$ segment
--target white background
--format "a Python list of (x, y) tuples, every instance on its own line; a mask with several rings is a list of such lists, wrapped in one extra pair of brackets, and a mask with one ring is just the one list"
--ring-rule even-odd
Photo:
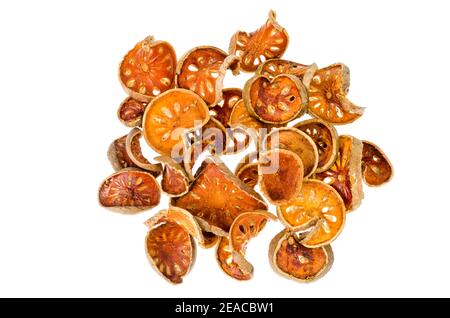
[[(449, 59), (449, 8), (446, 1), (223, 1), (147, 1), (13, 1), (0, 3), (0, 134), (2, 142), (0, 164), (0, 296), (54, 296), (223, 297), (450, 296), (450, 257), (448, 251), (450, 228), (449, 187)], [(287, 280), (273, 273), (267, 261), (267, 249), (270, 239), (283, 227), (278, 223), (270, 224), (248, 247), (248, 258), (255, 266), (255, 276), (250, 282), (237, 282), (224, 275), (216, 265), (213, 250), (199, 250), (195, 266), (182, 285), (174, 286), (161, 279), (148, 264), (144, 250), (145, 225), (141, 224), (159, 208), (134, 216), (119, 215), (100, 208), (97, 203), (97, 189), (102, 179), (113, 171), (105, 155), (109, 142), (128, 131), (116, 118), (116, 109), (125, 95), (117, 80), (117, 64), (129, 48), (149, 34), (172, 43), (179, 56), (196, 45), (214, 45), (227, 50), (230, 37), (238, 29), (252, 31), (265, 22), (270, 7), (277, 11), (279, 22), (288, 30), (291, 40), (285, 58), (305, 63), (315, 62), (322, 67), (335, 62), (345, 62), (351, 69), (351, 87), (349, 96), (356, 104), (367, 107), (365, 115), (354, 124), (339, 128), (339, 132), (374, 141), (384, 149), (395, 166), (395, 178), (383, 188), (367, 189), (362, 206), (348, 217), (345, 229), (334, 245), (335, 265), (326, 277), (312, 284), (301, 284)], [(242, 85), (249, 76), (225, 79), (227, 86)], [(159, 207), (164, 208), (168, 202), (164, 199)]]

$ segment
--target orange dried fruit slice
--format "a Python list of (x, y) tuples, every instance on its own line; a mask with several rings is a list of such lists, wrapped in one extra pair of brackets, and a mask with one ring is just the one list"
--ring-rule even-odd
[(294, 127), (302, 131), (308, 135), (314, 142), (317, 148), (319, 157), (317, 168), (314, 173), (322, 172), (326, 170), (335, 162), (337, 155), (339, 147), (338, 136), (336, 129), (330, 124), (323, 121), (319, 119), (311, 119), (297, 123)]
[(128, 127), (132, 127), (141, 126), (142, 122), (142, 117), (144, 113), (146, 107), (149, 103), (139, 101), (131, 97), (127, 97), (121, 104), (117, 112), (117, 115), (119, 119), (124, 125)]
[(201, 46), (189, 50), (180, 60), (177, 65), (176, 76), (176, 82), (178, 87), (188, 89), (196, 93), (204, 99), (209, 106), (215, 106), (222, 98), (223, 79), (228, 68), (233, 68), (237, 61), (237, 57), (230, 55), (218, 48), (211, 46)]
[(175, 160), (168, 156), (159, 156), (154, 159), (164, 164), (164, 167), (162, 175), (161, 184), (162, 191), (166, 193), (169, 197), (177, 197), (186, 194), (189, 190), (189, 179), (186, 173), (182, 167)]
[(306, 178), (312, 175), (316, 170), (319, 158), (317, 147), (313, 140), (306, 134), (300, 130), (293, 127), (284, 127), (272, 130), (265, 138), (265, 146), (269, 149), (279, 148), (289, 150), (298, 155), (302, 161), (304, 170), (304, 177)]
[(202, 233), (204, 240), (203, 244), (201, 243), (199, 243), (202, 248), (208, 249), (213, 247), (216, 246), (216, 245), (220, 239), (220, 237), (210, 232), (202, 231)]
[(306, 88), (309, 88), (310, 83), (314, 75), (318, 68), (316, 64), (306, 65), (287, 60), (279, 59), (269, 59), (259, 66), (256, 72), (256, 74), (265, 76), (270, 79), (272, 79), (277, 76), (281, 74), (290, 74), (298, 77), (302, 82)]
[(236, 176), (246, 184), (250, 187), (253, 188), (258, 184), (258, 163), (249, 163), (239, 168), (241, 169), (236, 170)]
[(153, 175), (148, 172), (132, 168), (125, 168), (113, 174), (104, 180), (101, 185), (99, 191), (99, 202), (102, 206), (112, 210), (128, 214), (136, 213), (141, 211), (150, 209), (159, 204), (161, 193), (160, 187)]
[(239, 264), (235, 261), (230, 245), (228, 237), (221, 237), (218, 245), (216, 251), (216, 259), (220, 268), (225, 273), (229, 276), (237, 280), (243, 281), (251, 279), (253, 276), (253, 266), (246, 267)]
[(259, 129), (267, 126), (266, 124), (261, 122), (255, 118), (251, 116), (245, 105), (243, 100), (239, 100), (235, 105), (230, 115), (228, 123), (229, 126), (232, 127), (236, 125), (240, 125), (244, 126), (248, 128)]
[(334, 64), (325, 68), (319, 69), (314, 76), (310, 84), (309, 91), (309, 101), (308, 110), (310, 114), (327, 122), (335, 124), (348, 124), (363, 116), (364, 108), (356, 106), (346, 98), (349, 86), (349, 69), (343, 64)]
[(363, 141), (362, 166), (362, 171), (363, 179), (367, 185), (372, 186), (379, 186), (386, 183), (390, 181), (393, 175), (393, 168), (388, 158), (384, 153), (378, 146), (371, 142), (367, 141)]
[(216, 105), (210, 108), (210, 115), (219, 121), (224, 127), (228, 127), (228, 122), (230, 118), (231, 113), (234, 107), (239, 100), (242, 99), (242, 90), (239, 88), (227, 88), (222, 90), (222, 95), (223, 99)]
[(126, 144), (127, 134), (113, 141), (108, 149), (107, 156), (113, 167), (116, 172), (124, 168), (131, 167), (137, 167), (127, 154), (126, 148)]
[(339, 136), (339, 151), (336, 159), (332, 166), (327, 170), (315, 175), (316, 179), (321, 180), (330, 185), (339, 193), (343, 200), (348, 211), (356, 209), (360, 204), (364, 196), (362, 188), (362, 176), (361, 172), (362, 156), (362, 152), (363, 146), (361, 141), (354, 137), (346, 135)]
[(297, 154), (291, 151), (282, 149), (274, 149), (262, 153), (260, 159), (258, 168), (259, 176), (259, 185), (261, 190), (269, 202), (276, 205), (282, 204), (288, 202), (296, 197), (301, 192), (304, 169), (302, 161)]
[(243, 91), (243, 99), (249, 113), (254, 117), (265, 123), (278, 124), (286, 123), (301, 115), (306, 111), (308, 99), (306, 88), (296, 76), (292, 75), (281, 74), (271, 79), (262, 75), (257, 75), (248, 80), (245, 85)]
[(335, 189), (321, 181), (315, 180), (307, 180), (303, 182), (300, 194), (294, 199), (287, 203), (277, 207), (278, 216), (283, 223), (292, 231), (307, 231), (307, 235), (301, 242), (304, 246), (312, 248), (322, 246), (330, 243), (339, 235), (344, 226), (346, 213), (345, 206), (342, 199)]
[(237, 55), (240, 59), (239, 68), (246, 72), (254, 72), (260, 64), (269, 59), (280, 57), (283, 55), (288, 45), (289, 40), (287, 31), (276, 22), (276, 14), (271, 9), (267, 22), (256, 31), (249, 33), (241, 31), (236, 32), (231, 39), (229, 49), (230, 54)]
[(181, 197), (172, 199), (172, 205), (183, 208), (204, 221), (209, 224), (218, 227), (227, 233), (235, 218), (240, 214), (247, 211), (258, 210), (266, 210), (267, 206), (259, 194), (254, 191), (237, 178), (217, 157), (208, 157), (202, 164), (196, 174), (196, 179), (192, 184), (189, 192)]
[(330, 245), (323, 246), (315, 248), (308, 248), (299, 243), (295, 236), (287, 231), (282, 231), (272, 239), (269, 249), (269, 260), (274, 271), (285, 277), (301, 282), (310, 282), (318, 279), (322, 277), (328, 272), (332, 265), (334, 259), (332, 250)]
[(207, 106), (203, 100), (197, 95), (189, 90), (181, 89), (171, 89), (153, 99), (146, 109), (143, 119), (143, 131), (145, 139), (149, 145), (157, 152), (164, 155), (170, 155), (173, 149), (183, 141), (182, 138), (186, 131), (193, 130), (196, 125), (200, 127), (207, 123), (209, 119), (209, 111)]
[(157, 272), (170, 282), (176, 284), (182, 283), (183, 279), (189, 272), (194, 264), (196, 252), (196, 247), (188, 231), (181, 226), (174, 222), (168, 221), (163, 221), (157, 224), (148, 231), (146, 238), (146, 251), (148, 259)]
[(131, 130), (127, 136), (126, 141), (126, 150), (127, 154), (132, 162), (138, 167), (145, 170), (150, 171), (154, 176), (158, 176), (161, 172), (162, 168), (161, 164), (154, 164), (149, 162), (143, 155), (141, 149), (140, 143), (140, 139), (142, 136), (142, 131), (136, 127)]
[(169, 89), (174, 87), (175, 82), (176, 54), (174, 49), (168, 42), (162, 41), (155, 41), (153, 37), (149, 36), (142, 41), (136, 44), (136, 46), (126, 54), (121, 63), (119, 69), (119, 78), (123, 88), (132, 98), (145, 102), (149, 102), (152, 98)]

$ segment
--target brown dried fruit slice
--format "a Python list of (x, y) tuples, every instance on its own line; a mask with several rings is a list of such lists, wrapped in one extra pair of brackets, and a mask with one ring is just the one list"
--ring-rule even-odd
[(318, 70), (311, 81), (309, 89), (309, 103), (308, 110), (310, 114), (327, 122), (335, 124), (348, 124), (363, 116), (364, 108), (356, 106), (346, 98), (349, 86), (349, 69), (343, 64), (334, 64), (325, 68)]
[(258, 184), (258, 163), (249, 163), (239, 168), (241, 169), (236, 171), (236, 176), (246, 184), (250, 187), (253, 188)]
[(315, 173), (322, 172), (326, 170), (333, 164), (336, 159), (339, 147), (338, 136), (336, 129), (330, 124), (323, 121), (319, 119), (311, 119), (297, 123), (294, 127), (302, 131), (308, 135), (314, 142), (317, 148), (319, 156), (318, 165)]
[(301, 282), (310, 282), (318, 279), (322, 277), (328, 272), (332, 265), (334, 259), (332, 250), (330, 245), (314, 248), (309, 248), (304, 246), (296, 240), (295, 236), (287, 231), (282, 231), (272, 239), (269, 249), (269, 260), (274, 271), (285, 277)]
[(234, 34), (230, 42), (229, 50), (230, 54), (237, 55), (240, 59), (239, 68), (246, 72), (254, 72), (260, 64), (264, 62), (267, 59), (281, 57), (287, 48), (289, 41), (287, 31), (276, 22), (276, 15), (274, 11), (270, 11), (267, 22), (256, 31), (249, 33), (239, 31)]
[(144, 113), (147, 103), (145, 102), (141, 102), (131, 97), (127, 97), (121, 104), (117, 112), (117, 115), (119, 119), (124, 125), (128, 127), (132, 127), (141, 126), (142, 122), (142, 117)]
[(166, 221), (151, 228), (147, 234), (146, 239), (146, 252), (150, 262), (157, 272), (170, 282), (176, 284), (182, 283), (182, 278), (188, 274), (195, 260), (196, 251), (194, 243), (188, 231), (181, 226), (174, 222)]
[(235, 174), (242, 168), (248, 164), (255, 162), (257, 162), (259, 157), (259, 152), (255, 151), (248, 153), (240, 160), (235, 169)]
[(251, 279), (253, 276), (253, 266), (247, 267), (240, 265), (235, 261), (230, 245), (229, 241), (227, 237), (222, 237), (219, 242), (216, 252), (216, 259), (220, 268), (221, 268), (224, 273), (233, 278), (242, 281)]
[(228, 123), (230, 118), (231, 113), (235, 105), (242, 97), (242, 90), (239, 88), (227, 88), (222, 90), (222, 94), (223, 98), (216, 106), (210, 108), (210, 115), (219, 121), (224, 127), (228, 127)]
[(221, 100), (222, 96), (223, 79), (228, 68), (236, 66), (237, 57), (229, 55), (221, 49), (211, 46), (201, 46), (192, 49), (183, 56), (178, 63), (176, 73), (176, 82), (178, 87), (188, 89), (196, 93), (204, 99), (209, 106), (214, 106)]
[(274, 124), (282, 124), (290, 121), (303, 114), (307, 107), (308, 98), (306, 88), (296, 76), (282, 74), (270, 79), (262, 75), (256, 75), (246, 82), (243, 91), (243, 99), (249, 113), (263, 122)]
[(161, 173), (162, 169), (161, 164), (154, 164), (149, 162), (143, 155), (141, 149), (140, 143), (140, 139), (142, 136), (142, 131), (138, 128), (133, 128), (127, 136), (126, 141), (126, 151), (128, 156), (133, 163), (138, 167), (145, 170), (150, 171), (153, 175), (157, 176)]
[(179, 164), (169, 156), (160, 156), (155, 158), (155, 160), (164, 163), (164, 167), (162, 176), (161, 185), (162, 190), (170, 197), (177, 197), (183, 195), (189, 191), (189, 179), (186, 173), (180, 164)]
[(209, 111), (207, 106), (203, 100), (197, 95), (189, 90), (181, 89), (171, 89), (153, 99), (146, 109), (143, 119), (143, 131), (145, 139), (150, 146), (159, 153), (165, 155), (170, 155), (175, 146), (182, 142), (182, 136), (188, 131), (194, 129), (196, 124), (200, 127), (207, 123), (209, 119)]
[(309, 88), (310, 83), (314, 75), (318, 68), (316, 64), (306, 65), (298, 63), (291, 61), (280, 59), (269, 59), (259, 66), (256, 72), (256, 74), (265, 76), (270, 79), (272, 79), (277, 76), (281, 74), (289, 74), (297, 76), (302, 82), (306, 88)]
[(271, 131), (266, 137), (266, 141), (265, 146), (269, 149), (274, 149), (279, 148), (289, 150), (298, 155), (302, 161), (304, 170), (304, 177), (306, 178), (312, 175), (316, 170), (319, 158), (318, 150), (313, 140), (306, 134), (300, 130), (293, 127), (285, 127), (283, 128), (278, 128)]
[(143, 171), (133, 168), (125, 168), (115, 173), (104, 180), (99, 189), (99, 202), (102, 206), (110, 209), (116, 211), (129, 214), (147, 210), (159, 204), (161, 193), (160, 187), (153, 175), (148, 172)]
[(210, 232), (202, 231), (202, 234), (204, 238), (204, 241), (202, 245), (202, 243), (198, 243), (200, 244), (202, 248), (208, 249), (213, 247), (216, 246), (216, 245), (220, 239), (220, 237)]
[(259, 178), (259, 185), (261, 190), (269, 202), (276, 205), (282, 204), (288, 202), (296, 197), (301, 192), (304, 171), (303, 164), (298, 155), (291, 151), (282, 149), (274, 149), (262, 153), (260, 159), (258, 168)]
[(202, 164), (196, 174), (196, 178), (191, 187), (189, 192), (183, 196), (172, 200), (173, 205), (186, 209), (194, 215), (210, 224), (228, 232), (229, 228), (236, 217), (243, 212), (255, 210), (266, 210), (267, 206), (259, 194), (254, 191), (246, 185), (233, 174), (229, 170), (218, 158), (212, 157), (208, 157)]
[(343, 200), (348, 211), (356, 209), (360, 204), (364, 196), (362, 188), (362, 176), (361, 172), (362, 156), (362, 152), (363, 146), (361, 141), (351, 136), (345, 135), (339, 136), (339, 151), (336, 159), (332, 166), (327, 170), (315, 175), (316, 179), (321, 180), (330, 185), (339, 193)]
[(380, 148), (376, 145), (368, 141), (363, 141), (362, 166), (362, 170), (363, 178), (366, 184), (370, 186), (379, 186), (390, 181), (393, 175), (393, 168), (388, 158)]
[(119, 78), (123, 88), (132, 97), (140, 101), (149, 102), (152, 98), (169, 89), (174, 87), (175, 81), (176, 54), (173, 48), (168, 42), (162, 41), (154, 41), (154, 37), (150, 36), (135, 45), (135, 47), (126, 54), (119, 67)]
[(115, 171), (118, 171), (124, 168), (131, 167), (137, 167), (127, 154), (126, 148), (126, 144), (127, 134), (113, 141), (110, 146), (107, 153), (108, 158), (112, 165)]
[(228, 123), (229, 126), (232, 127), (236, 125), (241, 125), (249, 128), (258, 129), (269, 126), (261, 122), (255, 118), (251, 116), (246, 107), (243, 100), (239, 100), (235, 105), (230, 115)]
[(323, 182), (316, 180), (307, 180), (303, 182), (301, 193), (294, 199), (287, 203), (277, 207), (278, 216), (283, 223), (292, 231), (307, 231), (307, 235), (301, 242), (304, 246), (312, 248), (322, 246), (330, 243), (339, 235), (344, 226), (346, 213), (343, 201), (336, 190)]

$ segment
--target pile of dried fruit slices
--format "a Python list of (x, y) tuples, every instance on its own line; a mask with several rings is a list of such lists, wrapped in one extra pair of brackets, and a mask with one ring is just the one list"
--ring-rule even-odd
[[(362, 116), (365, 109), (353, 104), (346, 96), (349, 89), (349, 69), (341, 62), (320, 69), (314, 64), (303, 64), (281, 59), (288, 47), (288, 32), (277, 23), (275, 13), (271, 11), (266, 22), (254, 32), (238, 31), (232, 36), (228, 52), (212, 46), (200, 46), (188, 51), (178, 61), (174, 48), (167, 42), (148, 37), (134, 46), (120, 62), (119, 79), (128, 96), (121, 104), (117, 112), (120, 121), (131, 129), (129, 133), (113, 141), (108, 151), (108, 158), (116, 172), (103, 181), (99, 190), (99, 202), (103, 207), (129, 214), (145, 211), (158, 206), (162, 192), (170, 197), (170, 205), (147, 220), (146, 251), (151, 264), (164, 278), (173, 283), (180, 283), (194, 265), (196, 242), (203, 248), (216, 247), (216, 260), (222, 271), (236, 280), (250, 280), (253, 275), (253, 266), (246, 258), (247, 245), (265, 226), (268, 221), (280, 220), (285, 228), (273, 238), (269, 248), (269, 261), (277, 273), (301, 282), (312, 281), (324, 275), (333, 264), (333, 253), (330, 244), (343, 230), (347, 213), (356, 209), (363, 198), (362, 180), (369, 186), (379, 186), (392, 179), (393, 169), (388, 158), (376, 144), (347, 135), (338, 135), (335, 125), (349, 124)], [(253, 72), (254, 76), (242, 88), (223, 88), (223, 82), (228, 70), (236, 76), (241, 72)], [(232, 173), (222, 161), (223, 157), (245, 150), (253, 140), (257, 150), (246, 154)], [(159, 156), (150, 160), (145, 157), (141, 149), (141, 137)], [(201, 152), (211, 152), (194, 174), (193, 167)], [(268, 212), (270, 204), (276, 207), (277, 216)], [(245, 138), (240, 142), (234, 133), (241, 133)], [(203, 133), (201, 139), (196, 138), (199, 132)]]

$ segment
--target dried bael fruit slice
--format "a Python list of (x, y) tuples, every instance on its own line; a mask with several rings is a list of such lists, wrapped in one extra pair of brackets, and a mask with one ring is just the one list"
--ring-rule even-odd
[(227, 88), (222, 90), (222, 95), (223, 99), (215, 106), (210, 108), (210, 115), (219, 121), (224, 127), (228, 127), (228, 123), (230, 118), (231, 113), (234, 107), (239, 100), (242, 99), (242, 90), (239, 88)]
[(203, 244), (201, 243), (199, 243), (202, 248), (208, 249), (214, 247), (220, 239), (220, 237), (210, 232), (202, 231), (202, 233), (204, 240)]
[(125, 168), (115, 173), (104, 180), (99, 189), (99, 202), (102, 206), (112, 210), (128, 214), (136, 213), (145, 210), (147, 210), (159, 204), (161, 193), (160, 187), (153, 175), (147, 172), (133, 168)]
[(127, 134), (113, 141), (108, 149), (107, 156), (113, 167), (116, 172), (124, 168), (131, 167), (138, 167), (131, 159), (128, 155), (126, 149), (126, 144)]
[(330, 245), (314, 248), (309, 248), (304, 246), (298, 242), (294, 235), (286, 231), (282, 231), (272, 239), (269, 249), (269, 260), (274, 271), (285, 277), (301, 282), (310, 282), (318, 279), (322, 277), (328, 272), (332, 265), (334, 259), (332, 250)]
[(319, 158), (318, 151), (315, 143), (310, 137), (300, 130), (292, 127), (273, 129), (266, 137), (265, 146), (269, 149), (274, 149), (279, 148), (289, 150), (298, 155), (302, 161), (304, 170), (304, 177), (306, 178), (312, 175), (316, 170)]
[(266, 61), (257, 68), (256, 74), (265, 76), (270, 79), (272, 79), (277, 76), (281, 74), (289, 74), (297, 76), (302, 82), (306, 88), (309, 88), (310, 83), (314, 75), (318, 68), (316, 64), (306, 65), (298, 63), (291, 61), (280, 59), (271, 59)]
[(229, 170), (217, 157), (207, 157), (196, 174), (196, 178), (191, 187), (189, 192), (183, 196), (172, 200), (173, 205), (186, 209), (194, 215), (211, 225), (215, 226), (227, 232), (235, 218), (240, 214), (247, 211), (260, 210), (266, 210), (267, 206), (259, 194), (254, 191), (246, 185), (233, 174)]
[(250, 128), (254, 129), (258, 129), (263, 128), (269, 126), (261, 122), (255, 118), (251, 116), (246, 107), (243, 100), (239, 100), (235, 105), (230, 115), (228, 123), (229, 126), (232, 127), (236, 125), (241, 125)]
[(253, 188), (258, 184), (258, 163), (249, 163), (239, 168), (241, 169), (237, 170), (236, 171), (236, 176), (246, 184), (250, 187)]
[(234, 34), (230, 42), (229, 50), (230, 54), (237, 55), (240, 59), (239, 68), (246, 72), (254, 72), (261, 63), (268, 59), (280, 57), (283, 55), (288, 45), (288, 40), (289, 42), (287, 31), (276, 22), (276, 15), (274, 11), (270, 11), (267, 22), (257, 30), (250, 33), (239, 31)]
[(159, 153), (165, 155), (170, 155), (174, 147), (182, 142), (182, 136), (188, 131), (194, 129), (195, 126), (200, 127), (207, 123), (209, 119), (209, 109), (203, 100), (197, 95), (189, 90), (181, 89), (171, 89), (153, 99), (146, 109), (143, 119), (143, 131), (145, 139), (150, 146)]
[(181, 226), (174, 222), (164, 221), (149, 229), (146, 238), (146, 252), (150, 262), (157, 272), (170, 282), (176, 284), (182, 283), (183, 277), (187, 275), (191, 269), (195, 260), (196, 251), (196, 247), (188, 231)]
[(262, 153), (260, 159), (258, 168), (259, 178), (259, 185), (261, 190), (269, 202), (276, 205), (282, 204), (288, 202), (296, 197), (301, 192), (304, 171), (303, 164), (298, 155), (291, 151), (282, 149), (274, 149)]
[(117, 112), (117, 115), (119, 119), (124, 125), (128, 127), (132, 127), (141, 126), (142, 122), (142, 117), (144, 113), (147, 103), (145, 102), (141, 102), (131, 97), (127, 97), (121, 104)]
[(323, 172), (329, 168), (336, 160), (337, 154), (339, 148), (338, 135), (336, 129), (332, 125), (325, 122), (319, 119), (311, 119), (297, 123), (294, 127), (302, 131), (308, 135), (314, 142), (317, 148), (319, 156), (318, 164), (315, 173)]
[(127, 154), (132, 162), (138, 167), (145, 170), (150, 171), (154, 176), (158, 176), (161, 172), (162, 168), (161, 164), (154, 164), (149, 162), (143, 155), (141, 149), (140, 143), (140, 139), (142, 135), (142, 131), (138, 128), (133, 128), (127, 136), (126, 141), (126, 150)]
[(343, 201), (339, 194), (330, 186), (318, 180), (306, 180), (303, 184), (300, 194), (292, 201), (277, 207), (278, 216), (283, 223), (292, 231), (306, 231), (307, 235), (301, 242), (304, 246), (312, 248), (322, 246), (330, 243), (339, 235), (344, 226), (346, 213)]
[(178, 87), (188, 89), (196, 93), (204, 99), (209, 106), (214, 106), (221, 100), (222, 96), (223, 79), (228, 68), (236, 67), (237, 57), (232, 55), (228, 56), (228, 54), (220, 49), (212, 46), (201, 46), (190, 50), (182, 57), (178, 63), (176, 73), (176, 82)]
[(122, 61), (119, 68), (119, 78), (122, 85), (126, 92), (135, 99), (145, 102), (149, 102), (152, 98), (173, 87), (175, 83), (176, 54), (173, 48), (168, 42), (162, 41), (154, 41), (154, 37), (150, 36), (138, 43), (127, 54)]
[(154, 159), (164, 164), (164, 166), (161, 183), (162, 190), (170, 197), (177, 197), (186, 194), (189, 190), (189, 179), (186, 173), (180, 164), (179, 164), (169, 156), (159, 156)]
[(246, 267), (241, 265), (237, 263), (233, 257), (233, 255), (228, 238), (226, 237), (222, 237), (219, 242), (216, 252), (216, 259), (220, 268), (221, 268), (223, 272), (234, 279), (243, 281), (251, 279), (253, 276), (253, 268), (251, 265)]
[(362, 176), (361, 172), (362, 156), (362, 152), (363, 146), (361, 141), (351, 136), (345, 135), (339, 136), (339, 151), (336, 159), (332, 166), (326, 171), (316, 174), (314, 178), (321, 180), (335, 188), (342, 198), (348, 211), (356, 209), (360, 204), (364, 196), (362, 186)]
[(376, 145), (368, 141), (363, 141), (362, 166), (362, 170), (363, 178), (366, 184), (370, 186), (379, 186), (390, 181), (393, 175), (393, 168), (388, 158), (380, 148)]
[(356, 106), (346, 98), (349, 86), (349, 69), (343, 64), (334, 64), (325, 68), (318, 70), (311, 81), (309, 91), (309, 101), (308, 112), (312, 115), (330, 123), (337, 124), (348, 124), (363, 116), (364, 108)]
[(290, 121), (303, 114), (306, 109), (308, 100), (306, 88), (296, 76), (282, 74), (271, 79), (262, 75), (257, 75), (246, 82), (243, 91), (243, 100), (250, 114), (263, 122), (274, 124), (282, 124)]

